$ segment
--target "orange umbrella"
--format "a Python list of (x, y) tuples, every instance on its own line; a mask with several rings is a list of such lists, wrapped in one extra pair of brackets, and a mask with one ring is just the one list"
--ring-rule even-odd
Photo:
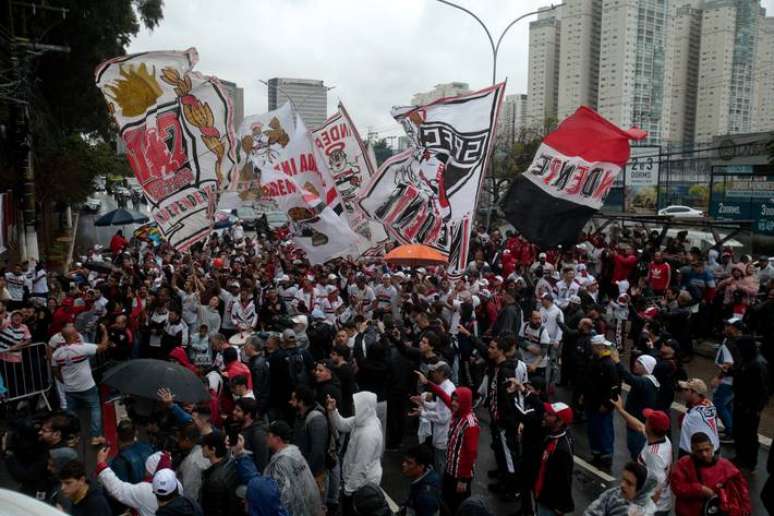
[(398, 247), (389, 252), (385, 257), (385, 261), (390, 264), (415, 267), (431, 265), (437, 265), (448, 264), (448, 257), (430, 247), (419, 244), (406, 244)]

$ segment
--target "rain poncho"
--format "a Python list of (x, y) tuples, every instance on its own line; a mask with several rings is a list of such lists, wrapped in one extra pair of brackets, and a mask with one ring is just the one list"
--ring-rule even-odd
[(369, 483), (377, 485), (381, 484), (382, 470), (381, 460), (383, 445), (383, 436), (381, 424), (376, 414), (377, 398), (376, 394), (368, 391), (361, 391), (353, 395), (354, 409), (354, 417), (343, 418), (336, 409), (332, 414), (333, 422), (339, 432), (350, 432), (350, 440), (342, 462), (342, 471), (344, 491), (349, 495), (361, 487)]
[(321, 503), (317, 484), (300, 450), (294, 445), (289, 445), (274, 453), (264, 471), (264, 475), (270, 477), (276, 481), (279, 488), (282, 503), (291, 516), (315, 516), (321, 512)]

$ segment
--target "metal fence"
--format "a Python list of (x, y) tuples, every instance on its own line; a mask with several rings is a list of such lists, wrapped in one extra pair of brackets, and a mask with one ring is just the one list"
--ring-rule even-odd
[(20, 350), (16, 356), (21, 356), (21, 361), (14, 362), (9, 360), (10, 354), (5, 353), (0, 359), (0, 372), (5, 390), (5, 395), (0, 398), (0, 403), (7, 403), (42, 395), (47, 408), (52, 410), (46, 393), (52, 389), (54, 381), (46, 353), (46, 342), (32, 344)]

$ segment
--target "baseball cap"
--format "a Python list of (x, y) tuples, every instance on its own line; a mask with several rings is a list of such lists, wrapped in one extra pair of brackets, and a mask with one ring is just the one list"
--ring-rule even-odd
[(687, 390), (692, 390), (698, 394), (705, 395), (707, 394), (708, 390), (705, 382), (700, 379), (696, 378), (692, 378), (686, 381), (678, 381), (678, 385), (680, 389)]
[(735, 315), (725, 321), (726, 326), (727, 325), (736, 326), (743, 325), (743, 318), (737, 315)]
[(325, 319), (325, 315), (323, 311), (318, 308), (316, 308), (312, 311), (311, 315), (311, 319)]
[(547, 257), (546, 253), (542, 252), (540, 254), (539, 252), (538, 258), (545, 258)]
[(228, 287), (235, 287), (239, 288), (240, 287), (240, 283), (237, 281), (231, 281), (228, 283)]
[(665, 433), (669, 431), (671, 427), (670, 419), (666, 413), (662, 411), (645, 408), (641, 412), (653, 430), (660, 433)]
[(336, 280), (338, 278), (336, 274), (330, 273), (327, 277), (328, 280)]
[(281, 439), (286, 442), (290, 442), (292, 438), (292, 429), (286, 422), (281, 420), (278, 420), (271, 423), (268, 429), (268, 433), (273, 434)]
[(569, 302), (575, 304), (581, 304), (581, 300), (579, 296), (577, 295), (573, 295), (569, 297)]
[(590, 341), (591, 345), (599, 345), (609, 347), (611, 347), (613, 344), (604, 337), (606, 336), (599, 334), (601, 335), (596, 335), (592, 337)]
[(546, 292), (541, 297), (541, 299), (544, 299), (549, 301), (553, 301), (554, 298), (553, 297), (551, 294)]
[(447, 362), (443, 361), (439, 361), (434, 364), (430, 365), (428, 369), (432, 372), (440, 371), (444, 373), (447, 378), (451, 376), (451, 369)]
[(152, 483), (153, 493), (160, 496), (165, 496), (174, 492), (178, 486), (177, 476), (173, 470), (164, 468), (154, 474)]
[(565, 425), (570, 425), (573, 420), (573, 412), (571, 408), (566, 404), (562, 402), (557, 402), (555, 403), (544, 403), (544, 408), (547, 413), (555, 415), (563, 421)]
[(291, 329), (287, 329), (283, 330), (282, 335), (283, 340), (293, 339), (297, 338), (295, 332)]

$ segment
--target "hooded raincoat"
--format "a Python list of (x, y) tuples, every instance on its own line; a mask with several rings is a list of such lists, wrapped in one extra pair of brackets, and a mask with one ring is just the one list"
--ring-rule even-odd
[(381, 424), (376, 414), (377, 398), (376, 394), (368, 391), (361, 391), (353, 395), (354, 409), (354, 417), (343, 418), (336, 409), (331, 414), (332, 422), (339, 432), (350, 433), (350, 440), (342, 462), (342, 475), (345, 494), (350, 495), (363, 486), (369, 483), (380, 485), (382, 474), (381, 456), (384, 444)]

